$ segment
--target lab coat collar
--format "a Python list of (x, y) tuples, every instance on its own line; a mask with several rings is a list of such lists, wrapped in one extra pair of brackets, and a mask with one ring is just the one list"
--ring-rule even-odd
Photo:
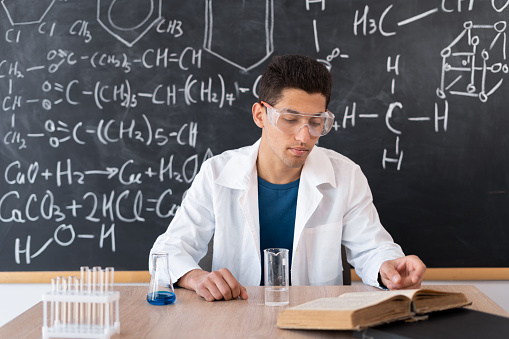
[(256, 143), (243, 149), (235, 150), (235, 155), (231, 157), (221, 172), (216, 180), (216, 184), (233, 189), (237, 189), (246, 190), (249, 186), (253, 177), (257, 172), (256, 167), (256, 163), (260, 142), (260, 138)]
[[(247, 189), (253, 179), (253, 175), (257, 174), (256, 167), (256, 162), (261, 139), (252, 145), (240, 150), (235, 151), (236, 153), (227, 163), (216, 180), (217, 184), (234, 189)], [(334, 171), (330, 160), (322, 148), (315, 146), (306, 160), (301, 175), (301, 182), (305, 181), (311, 186), (317, 187), (322, 184), (328, 183), (335, 188), (337, 187)]]

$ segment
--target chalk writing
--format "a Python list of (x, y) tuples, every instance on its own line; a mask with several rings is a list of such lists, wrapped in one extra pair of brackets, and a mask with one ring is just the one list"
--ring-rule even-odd
[[(258, 100), (258, 87), (264, 68), (273, 55), (293, 53), (310, 55), (325, 65), (335, 78), (329, 108), (336, 116), (331, 133), (320, 139), (320, 143), (348, 156), (365, 168), (377, 196), (389, 206), (400, 193), (397, 188), (428, 186), (433, 201), (441, 196), (443, 183), (457, 179), (446, 174), (459, 172), (455, 167), (470, 155), (473, 147), (469, 140), (476, 140), (477, 158), (504, 142), (486, 141), (504, 125), (507, 85), (507, 16), (509, 1), (442, 0), (425, 2), (416, 0), (352, 1), (307, 0), (294, 2), (252, 0), (237, 2), (218, 0), (175, 2), (156, 0), (23, 0), (2, 0), (0, 10), (0, 241), (0, 270), (57, 270), (89, 265), (117, 266), (121, 269), (145, 270), (149, 247), (177, 213), (183, 197), (207, 159), (226, 150), (254, 143), (260, 136), (260, 130), (252, 122), (251, 105)], [(470, 158), (453, 187), (475, 181), (475, 173), (486, 173), (486, 168), (476, 168)], [(381, 216), (410, 226), (426, 219), (417, 213), (403, 213), (407, 220), (382, 207)], [(408, 206), (420, 206), (424, 194), (408, 197)], [(490, 211), (481, 200), (484, 185), (472, 201)], [(486, 183), (494, 192), (506, 192), (500, 183)], [(494, 170), (493, 178), (506, 178)], [(397, 238), (405, 238), (395, 225)], [(472, 135), (476, 128), (483, 138)], [(471, 208), (458, 205), (458, 211)]]

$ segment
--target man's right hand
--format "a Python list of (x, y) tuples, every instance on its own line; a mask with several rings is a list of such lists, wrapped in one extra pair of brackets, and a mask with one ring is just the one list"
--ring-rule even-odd
[(193, 290), (199, 295), (208, 301), (221, 300), (228, 300), (237, 299), (239, 296), (243, 299), (248, 299), (248, 295), (245, 287), (242, 286), (235, 278), (228, 269), (224, 268), (217, 271), (209, 272), (198, 269), (192, 270), (187, 273), (180, 278), (177, 283), (178, 286)]

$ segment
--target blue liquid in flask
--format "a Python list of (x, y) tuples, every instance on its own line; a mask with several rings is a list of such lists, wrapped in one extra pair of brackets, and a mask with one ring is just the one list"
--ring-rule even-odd
[(157, 291), (159, 292), (155, 292), (147, 294), (147, 300), (150, 304), (155, 305), (167, 305), (172, 304), (175, 302), (176, 298), (175, 293), (166, 291)]

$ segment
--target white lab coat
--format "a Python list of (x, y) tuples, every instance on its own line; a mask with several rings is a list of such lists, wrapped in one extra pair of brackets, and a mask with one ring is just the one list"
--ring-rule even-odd
[[(345, 244), (348, 261), (353, 265), (365, 284), (378, 286), (377, 278), (380, 266), (385, 261), (404, 256), (401, 249), (382, 226), (372, 200), (372, 196), (366, 179), (358, 165), (334, 151), (315, 146), (302, 168), (297, 203), (291, 273), (292, 285), (342, 285), (341, 243)], [(170, 272), (173, 283), (192, 269), (199, 268), (198, 263), (206, 253), (210, 239), (214, 234), (212, 270), (227, 268), (243, 286), (255, 286), (260, 284), (261, 273), (258, 198), (256, 161), (260, 140), (255, 145), (225, 152), (206, 161), (197, 175), (178, 211), (165, 233), (158, 237), (151, 252), (164, 251), (169, 252)]]

